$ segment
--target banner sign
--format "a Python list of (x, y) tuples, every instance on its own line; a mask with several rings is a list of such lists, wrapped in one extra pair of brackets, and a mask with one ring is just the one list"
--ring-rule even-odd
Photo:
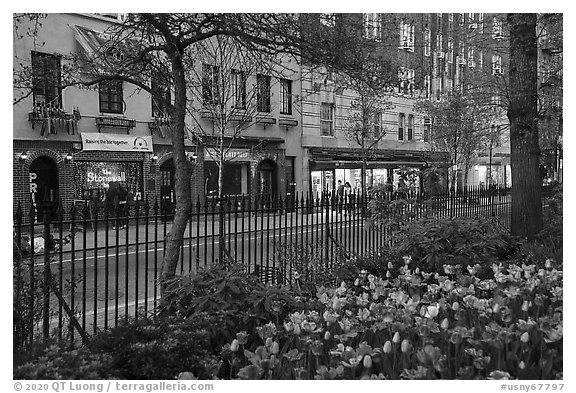
[[(224, 157), (224, 161), (250, 161), (252, 157), (251, 158), (250, 149), (232, 148), (225, 152)], [(211, 149), (205, 148), (205, 161), (217, 161), (218, 153), (215, 149)]]
[(138, 136), (113, 134), (93, 133), (81, 133), (82, 143), (82, 149), (85, 151), (124, 151), (147, 152), (153, 152), (152, 136)]

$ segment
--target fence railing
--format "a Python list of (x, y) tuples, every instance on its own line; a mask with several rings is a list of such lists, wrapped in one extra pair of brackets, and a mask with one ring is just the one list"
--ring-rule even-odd
[[(150, 205), (147, 201), (116, 206), (113, 211), (103, 210), (85, 201), (79, 211), (78, 204), (69, 207), (65, 218), (64, 209), (59, 207), (55, 216), (47, 207), (38, 211), (32, 206), (26, 212), (19, 206), (14, 218), (14, 334), (16, 346), (26, 346), (36, 339), (45, 339), (51, 336), (72, 341), (86, 338), (98, 329), (116, 326), (122, 318), (152, 312), (160, 300), (158, 283), (164, 254), (164, 239), (171, 227), (172, 215), (161, 211), (157, 202)], [(366, 257), (391, 240), (382, 222), (367, 226), (365, 220), (378, 202), (404, 201), (401, 213), (409, 220), (431, 214), (436, 217), (463, 216), (479, 216), (494, 217), (507, 226), (510, 221), (510, 190), (478, 187), (452, 193), (429, 195), (422, 193), (382, 193), (369, 196), (326, 194), (314, 199), (300, 194), (292, 199), (262, 200), (239, 197), (197, 201), (193, 204), (181, 246), (176, 274), (185, 275), (228, 258), (244, 265), (248, 271), (266, 281), (290, 281), (294, 275), (293, 257), (299, 250), (314, 247), (315, 256), (329, 267), (343, 253)]]

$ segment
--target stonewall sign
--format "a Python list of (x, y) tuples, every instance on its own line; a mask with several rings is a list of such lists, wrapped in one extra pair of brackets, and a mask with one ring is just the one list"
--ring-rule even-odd
[(153, 152), (152, 136), (137, 136), (112, 134), (92, 133), (81, 133), (82, 143), (82, 149), (85, 151), (128, 151)]

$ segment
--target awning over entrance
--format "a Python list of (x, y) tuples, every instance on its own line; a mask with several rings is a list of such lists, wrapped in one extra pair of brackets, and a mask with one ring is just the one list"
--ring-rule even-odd
[[(370, 151), (367, 160), (368, 168), (380, 168), (404, 166), (422, 167), (428, 165), (449, 166), (450, 162), (448, 153), (442, 152), (434, 152), (414, 150), (400, 150), (381, 149)], [(311, 161), (313, 161), (316, 169), (322, 169), (339, 167), (340, 168), (358, 168), (362, 157), (362, 153), (361, 149), (340, 148), (310, 148), (309, 150)]]

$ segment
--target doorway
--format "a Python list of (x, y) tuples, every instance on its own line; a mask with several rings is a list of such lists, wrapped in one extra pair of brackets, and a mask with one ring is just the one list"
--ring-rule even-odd
[(175, 177), (175, 169), (173, 159), (171, 158), (162, 163), (160, 166), (160, 205), (161, 215), (164, 217), (172, 217), (174, 213), (175, 199), (174, 189)]
[(277, 192), (277, 166), (273, 161), (266, 159), (259, 163), (257, 167), (256, 179), (257, 189), (257, 193), (259, 200), (264, 201), (269, 201), (273, 200), (276, 196)]
[(35, 159), (31, 164), (29, 170), (29, 189), (32, 202), (37, 211), (37, 221), (42, 223), (44, 216), (43, 208), (48, 208), (52, 220), (57, 219), (57, 210), (59, 198), (59, 177), (58, 166), (54, 160), (46, 156), (42, 156)]

